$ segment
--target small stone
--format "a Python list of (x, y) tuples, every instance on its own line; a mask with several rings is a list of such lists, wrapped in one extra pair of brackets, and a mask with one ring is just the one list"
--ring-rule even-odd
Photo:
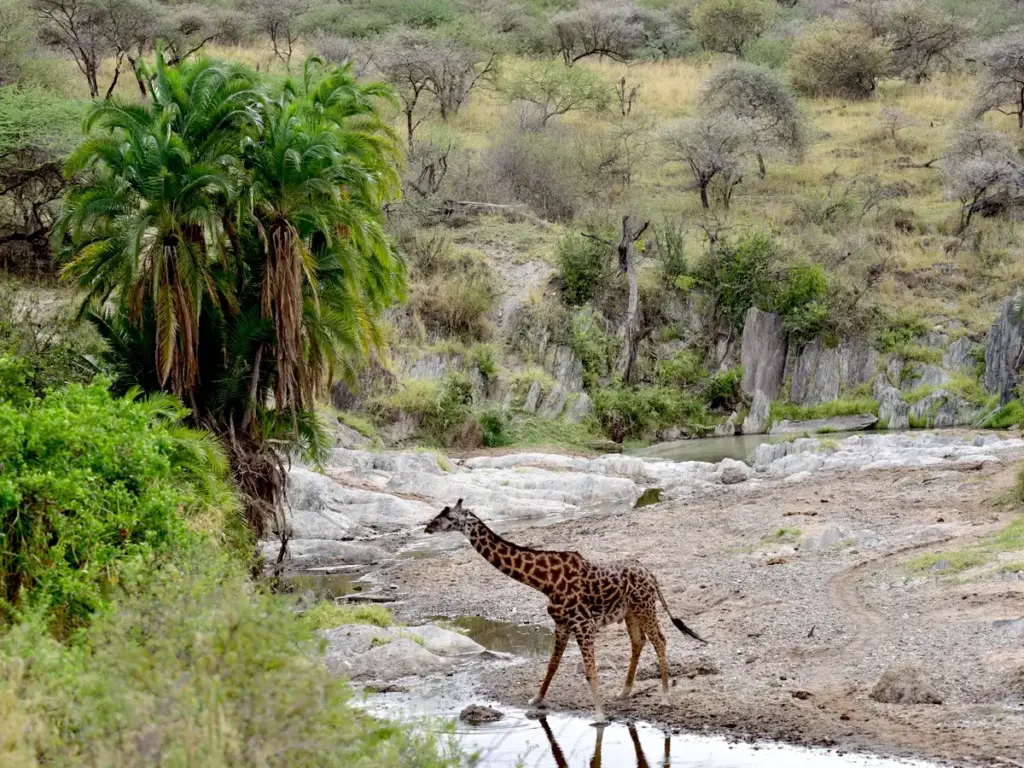
[(795, 690), (791, 692), (791, 696), (796, 699), (801, 700), (808, 700), (814, 695), (808, 691), (804, 690)]
[(789, 563), (790, 559), (786, 557), (777, 556), (768, 559), (765, 564), (769, 566), (778, 565), (783, 565)]
[(945, 559), (941, 559), (934, 563), (930, 570), (932, 571), (939, 572), (945, 571), (950, 569), (951, 565), (949, 561)]
[(473, 725), (479, 725), (485, 723), (495, 722), (501, 720), (505, 715), (501, 712), (488, 706), (478, 705), (474, 704), (466, 707), (460, 712), (459, 719), (463, 722)]

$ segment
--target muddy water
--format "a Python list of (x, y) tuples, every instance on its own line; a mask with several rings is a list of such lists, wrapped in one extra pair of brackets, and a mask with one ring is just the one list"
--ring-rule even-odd
[[(792, 436), (766, 435), (762, 434), (682, 440), (657, 444), (629, 453), (640, 457), (669, 459), (675, 461), (699, 461), (711, 463), (717, 463), (723, 459), (728, 458), (749, 463), (758, 446), (765, 443), (777, 443)], [(858, 433), (850, 432), (839, 432), (821, 435), (833, 439), (842, 439)]]
[(548, 627), (539, 625), (522, 625), (513, 623), (496, 621), (474, 616), (461, 616), (449, 622), (479, 644), (490, 650), (522, 657), (546, 657), (550, 654), (553, 643), (553, 632)]
[(361, 579), (365, 574), (360, 571), (328, 571), (304, 571), (284, 576), (282, 580), (290, 586), (290, 591), (296, 593), (304, 593), (311, 590), (318, 599), (331, 600), (336, 597), (341, 597), (371, 590), (374, 585)]
[[(731, 742), (724, 738), (671, 732), (645, 723), (614, 723), (595, 727), (587, 719), (555, 713), (539, 714), (492, 703), (505, 717), (496, 723), (473, 726), (456, 721), (455, 737), (462, 749), (479, 761), (471, 764), (485, 768), (721, 768), (939, 768), (933, 764), (853, 755), (766, 743), (750, 744)], [(417, 694), (387, 694), (373, 697), (368, 703), (368, 710), (382, 716), (412, 720), (425, 730), (439, 732), (443, 721), (456, 719), (460, 710), (469, 700), (458, 702), (446, 697), (428, 699), (429, 688)]]

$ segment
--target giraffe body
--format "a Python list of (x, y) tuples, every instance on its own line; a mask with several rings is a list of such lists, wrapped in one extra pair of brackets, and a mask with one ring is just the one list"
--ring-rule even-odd
[[(624, 621), (631, 641), (631, 661), (620, 697), (627, 697), (631, 691), (638, 662), (646, 641), (650, 640), (658, 656), (663, 696), (668, 695), (668, 671), (666, 641), (657, 618), (658, 601), (670, 613), (654, 574), (636, 560), (604, 564), (591, 563), (577, 552), (547, 551), (518, 546), (498, 536), (471, 512), (463, 507), (461, 498), (454, 507), (447, 507), (427, 525), (426, 532), (461, 531), (479, 553), (501, 572), (545, 594), (549, 601), (548, 612), (555, 624), (555, 642), (545, 678), (531, 705), (538, 706), (542, 703), (570, 638), (575, 637), (583, 658), (587, 678), (591, 685), (597, 722), (605, 722), (598, 684), (595, 648), (596, 633), (602, 627)], [(678, 619), (672, 618), (674, 625), (682, 632), (704, 642)]]

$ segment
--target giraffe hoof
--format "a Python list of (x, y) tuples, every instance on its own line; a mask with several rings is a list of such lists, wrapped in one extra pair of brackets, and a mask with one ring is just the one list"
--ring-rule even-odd
[(543, 698), (539, 696), (535, 696), (529, 700), (528, 705), (529, 707), (540, 708), (544, 708), (545, 704)]
[(627, 688), (623, 688), (615, 697), (617, 700), (623, 700), (629, 698), (631, 694), (631, 689)]
[(591, 724), (596, 727), (603, 727), (610, 722), (602, 711), (598, 711), (595, 715), (595, 721)]

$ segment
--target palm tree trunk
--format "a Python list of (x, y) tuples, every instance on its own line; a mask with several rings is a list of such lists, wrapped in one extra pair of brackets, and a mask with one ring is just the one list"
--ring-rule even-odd
[(248, 391), (247, 408), (240, 427), (243, 432), (247, 432), (252, 422), (256, 407), (256, 399), (260, 377), (262, 358), (264, 345), (261, 341), (257, 348), (253, 364)]

